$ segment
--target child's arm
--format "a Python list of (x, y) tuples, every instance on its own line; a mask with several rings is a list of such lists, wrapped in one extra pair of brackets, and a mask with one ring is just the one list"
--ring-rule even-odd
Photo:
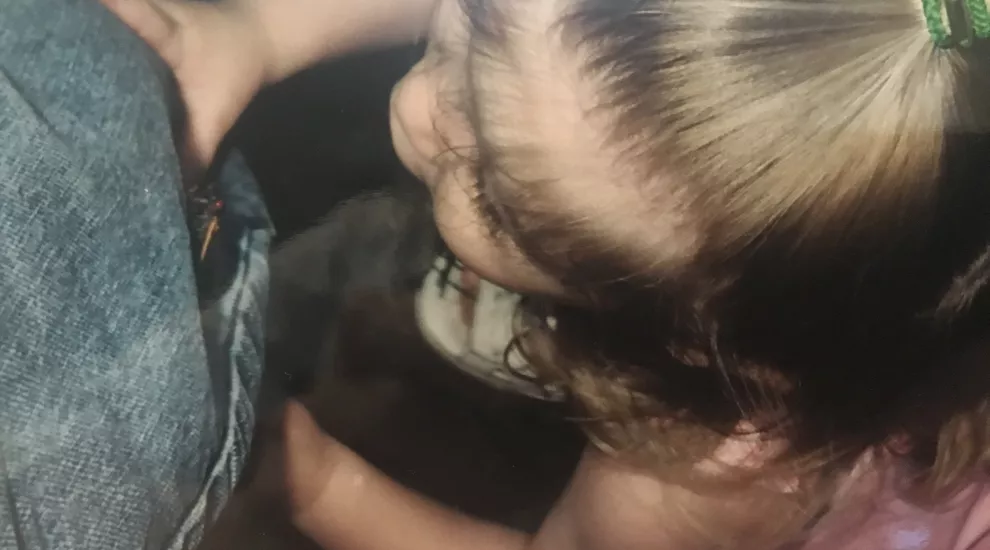
[(322, 431), (302, 405), (291, 401), (284, 412), (281, 448), (269, 447), (260, 470), (263, 474), (254, 487), (255, 491), (265, 495), (271, 490), (283, 492), (297, 527), (323, 548), (338, 550), (521, 550), (528, 547), (529, 537), (522, 533), (473, 519), (443, 507), (397, 484), (353, 452)]
[(348, 53), (358, 49), (414, 41), (427, 30), (436, 0), (222, 0), (214, 3), (189, 0), (100, 0), (151, 45), (173, 70), (187, 110), (188, 130), (184, 160), (199, 168), (209, 165), (218, 145), (262, 85), (280, 80), (324, 58)]
[(338, 550), (521, 550), (530, 548), (530, 538), (523, 533), (474, 519), (444, 507), (397, 484), (354, 453), (344, 449), (330, 480), (323, 488), (320, 496), (306, 510), (296, 514), (294, 521), (298, 528), (323, 548)]
[(436, 0), (231, 0), (243, 4), (255, 17), (267, 38), (271, 54), (269, 80), (277, 81), (323, 59), (367, 48), (414, 42), (426, 33)]
[(702, 497), (627, 468), (593, 450), (582, 459), (569, 488), (535, 536), (483, 522), (443, 507), (395, 483), (347, 448), (321, 433), (301, 407), (291, 406), (286, 418), (286, 470), (296, 526), (322, 547), (337, 550), (710, 550), (716, 548), (767, 548), (764, 537), (786, 518), (771, 506), (746, 499)]
[(619, 494), (613, 491), (627, 481), (611, 489), (605, 458), (590, 456), (584, 459), (567, 493), (535, 536), (472, 518), (442, 506), (397, 484), (351, 451), (342, 448), (343, 456), (338, 457), (332, 476), (309, 507), (295, 515), (294, 522), (299, 529), (323, 548), (337, 550), (702, 550), (698, 545), (673, 544), (668, 534), (660, 531), (662, 515), (657, 514), (659, 501), (650, 482)]

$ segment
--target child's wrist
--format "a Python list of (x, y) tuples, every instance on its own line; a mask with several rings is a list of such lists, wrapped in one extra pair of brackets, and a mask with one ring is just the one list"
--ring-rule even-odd
[(343, 517), (341, 510), (341, 504), (354, 502), (354, 491), (359, 491), (366, 480), (369, 470), (367, 463), (352, 451), (333, 439), (333, 444), (320, 453), (320, 467), (312, 474), (305, 477), (297, 476), (289, 481), (289, 498), (291, 519), (294, 525), (304, 533), (311, 533), (314, 529), (324, 530), (328, 527), (327, 523)]
[(322, 431), (302, 405), (291, 401), (285, 409), (282, 427), (282, 445), (275, 455), (278, 469), (282, 471), (281, 485), (293, 522), (306, 523), (313, 516), (322, 516), (321, 508), (333, 507), (333, 499), (348, 496), (339, 494), (341, 484), (338, 480), (346, 476), (351, 476), (360, 470), (364, 461), (339, 441)]
[(258, 61), (262, 68), (263, 84), (269, 84), (279, 81), (285, 77), (281, 68), (284, 63), (280, 58), (277, 37), (265, 11), (265, 4), (273, 0), (228, 0), (228, 5), (235, 11), (247, 30), (248, 39), (254, 43), (248, 45), (256, 52), (259, 57)]

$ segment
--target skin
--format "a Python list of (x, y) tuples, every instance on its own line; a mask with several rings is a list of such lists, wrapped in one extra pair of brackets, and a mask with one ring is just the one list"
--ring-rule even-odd
[[(299, 522), (311, 536), (331, 547), (369, 549), (488, 549), (529, 548), (539, 550), (660, 548), (665, 537), (658, 521), (662, 484), (589, 449), (566, 493), (536, 536), (530, 536), (473, 520), (432, 504), (374, 473), (363, 460), (344, 449), (334, 479)], [(441, 0), (433, 16), (428, 33), (430, 44), (424, 57), (394, 89), (391, 102), (391, 125), (394, 148), (405, 166), (422, 180), (432, 194), (437, 227), (452, 252), (477, 275), (505, 287), (529, 293), (563, 294), (559, 285), (530, 261), (505, 236), (493, 235), (471, 196), (477, 192), (472, 169), (450, 169), (443, 163), (450, 150), (475, 148), (481, 140), (492, 140), (469, 123), (466, 116), (440, 101), (451, 89), (463, 91), (468, 59), (466, 17), (457, 0)], [(395, 526), (373, 541), (368, 531), (374, 531), (358, 503), (368, 502), (368, 510), (377, 510), (376, 523)], [(553, 10), (554, 0), (539, 0), (528, 15)], [(545, 135), (545, 128), (522, 128), (524, 134)], [(547, 119), (567, 118), (570, 114), (544, 113)], [(343, 529), (328, 526), (332, 524), (350, 526)], [(423, 533), (422, 538), (412, 538), (411, 533)]]
[[(313, 494), (296, 498), (310, 501), (296, 522), (315, 540), (326, 547), (369, 550), (402, 549), (576, 549), (656, 548), (661, 538), (652, 509), (659, 505), (660, 483), (628, 469), (592, 450), (586, 454), (567, 492), (536, 536), (530, 536), (456, 514), (404, 489), (371, 468), (365, 461), (320, 433), (302, 408), (292, 408), (286, 417), (290, 442), (324, 441), (323, 450), (307, 456), (324, 455), (317, 475), (308, 474), (302, 461), (303, 470), (289, 479), (327, 479), (325, 487)], [(430, 23), (428, 53), (394, 89), (391, 102), (391, 126), (394, 148), (405, 166), (423, 181), (433, 196), (435, 221), (448, 246), (468, 268), (477, 274), (504, 287), (531, 293), (562, 294), (559, 284), (533, 264), (507, 239), (493, 234), (472, 199), (476, 186), (471, 169), (446, 169), (443, 158), (451, 149), (474, 148), (483, 137), (461, 114), (443, 106), (440, 100), (449, 85), (461, 88), (467, 60), (465, 17), (457, 0), (441, 0)]]
[(477, 192), (473, 172), (461, 163), (460, 169), (450, 169), (444, 164), (450, 160), (452, 150), (471, 150), (487, 137), (478, 134), (465, 115), (442, 103), (441, 98), (451, 89), (464, 93), (466, 72), (468, 31), (466, 17), (457, 1), (443, 0), (439, 4), (431, 21), (429, 32), (429, 46), (425, 55), (394, 88), (390, 108), (392, 138), (396, 153), (405, 166), (427, 186), (433, 196), (435, 220), (441, 235), (453, 253), (467, 266), (483, 278), (505, 287), (526, 293), (559, 294), (563, 291), (555, 281), (526, 258), (510, 240), (494, 236), (476, 207), (473, 197)]

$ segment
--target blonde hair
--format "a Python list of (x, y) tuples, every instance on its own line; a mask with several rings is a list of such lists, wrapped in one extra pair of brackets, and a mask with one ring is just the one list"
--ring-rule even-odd
[[(985, 43), (966, 49), (936, 49), (927, 31), (920, 0), (576, 0), (560, 24), (562, 46), (585, 60), (582, 73), (599, 88), (600, 110), (612, 117), (608, 144), (647, 175), (639, 181), (601, 182), (601, 186), (672, 186), (699, 237), (698, 249), (674, 268), (632, 239), (597, 228), (592, 233), (577, 213), (548, 206), (568, 181), (509, 186), (498, 197), (511, 238), (536, 262), (594, 305), (542, 304), (528, 316), (520, 339), (549, 382), (568, 385), (593, 441), (606, 450), (642, 460), (676, 480), (747, 423), (765, 438), (787, 443), (769, 470), (824, 480), (895, 437), (907, 438), (922, 494), (936, 499), (990, 463), (990, 376), (987, 372), (990, 303), (983, 288), (990, 275), (990, 100), (990, 59)], [(648, 236), (671, 207), (658, 201), (629, 214)], [(483, 169), (511, 178), (494, 155)], [(498, 33), (486, 33), (495, 50)]]

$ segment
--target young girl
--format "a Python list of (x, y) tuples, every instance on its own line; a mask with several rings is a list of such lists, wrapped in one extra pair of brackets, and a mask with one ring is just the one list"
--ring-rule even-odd
[(415, 37), (428, 25), (427, 55), (395, 89), (392, 105), (394, 143), (401, 160), (430, 187), (439, 231), (460, 261), (481, 278), (526, 295), (515, 329), (519, 348), (547, 388), (564, 388), (591, 441), (569, 489), (534, 537), (474, 521), (398, 487), (317, 429), (298, 406), (287, 412), (288, 480), (298, 526), (324, 547), (347, 549), (857, 549), (990, 549), (990, 489), (983, 475), (990, 457), (990, 377), (984, 368), (990, 342), (990, 304), (983, 289), (990, 275), (990, 106), (989, 17), (983, 1), (885, 0), (477, 0), (246, 0), (220, 5), (114, 0), (110, 5), (173, 64), (189, 106), (196, 155), (204, 161), (259, 84), (276, 80), (326, 55)]

